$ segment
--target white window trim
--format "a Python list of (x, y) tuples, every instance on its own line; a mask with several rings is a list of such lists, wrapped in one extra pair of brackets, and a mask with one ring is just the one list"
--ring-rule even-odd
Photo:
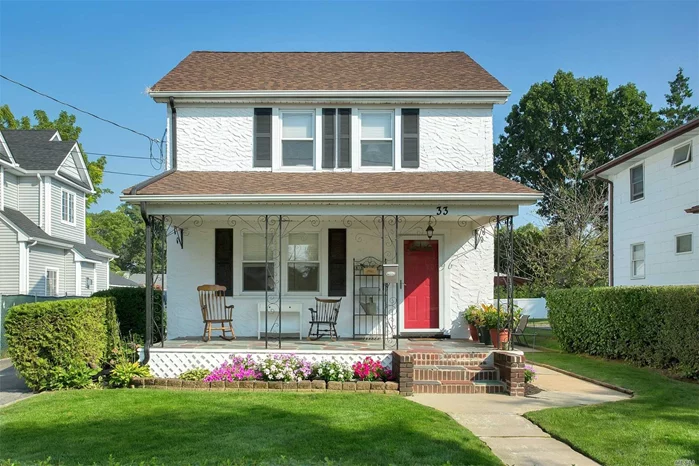
[[(692, 142), (691, 140), (684, 143), (680, 144), (672, 148), (671, 166), (674, 168), (691, 162), (693, 158), (693, 151)], [(675, 151), (684, 146), (689, 146), (688, 158), (685, 160), (678, 163), (673, 163)]]
[[(629, 168), (629, 190), (630, 202), (632, 203), (644, 200), (645, 198), (645, 168), (644, 163), (640, 163)], [(639, 198), (633, 200), (633, 191), (632, 170), (638, 167), (641, 167), (642, 177), (643, 195)]]
[[(44, 279), (45, 289), (44, 296), (60, 296), (60, 272), (58, 268), (52, 267), (46, 267), (45, 270)], [(56, 283), (55, 290), (56, 288), (56, 293), (52, 295), (49, 295), (48, 290), (48, 274), (49, 270), (55, 272), (56, 276)]]
[[(396, 108), (372, 109), (357, 108), (357, 113), (357, 146), (358, 152), (356, 168), (362, 171), (376, 171), (380, 172), (385, 171), (396, 171)], [(366, 166), (362, 165), (362, 161), (361, 150), (363, 138), (361, 133), (362, 129), (361, 119), (363, 114), (370, 114), (373, 113), (389, 113), (391, 116), (391, 136), (390, 140), (392, 143), (392, 161), (391, 165), (383, 166)], [(384, 138), (382, 139), (366, 139), (369, 141), (388, 141), (390, 138)]]
[[(64, 188), (61, 188), (61, 223), (69, 225), (74, 226), (76, 225), (76, 221), (77, 211), (76, 205), (77, 199), (77, 195), (73, 192)], [(63, 201), (64, 193), (68, 193), (69, 199), (71, 195), (73, 197), (72, 208), (72, 214), (73, 220), (72, 222), (64, 219), (63, 216)]]
[[(265, 291), (245, 290), (244, 287), (244, 265), (247, 263), (265, 263), (264, 259), (258, 260), (244, 260), (245, 235), (258, 235), (264, 238), (265, 234), (264, 232), (244, 231), (240, 231), (240, 239), (239, 244), (242, 245), (240, 253), (240, 261), (235, 261), (235, 240), (234, 243), (234, 264), (240, 264), (236, 266), (238, 272), (240, 291), (241, 295), (248, 296), (264, 296)], [(278, 280), (279, 266), (279, 256), (268, 258), (267, 264), (272, 263), (274, 275), (277, 281)], [(279, 291), (277, 287), (279, 283), (275, 282), (275, 290), (269, 290), (268, 293), (274, 294), (278, 294)], [(235, 271), (234, 269), (234, 288), (235, 286)], [(274, 240), (278, 243), (278, 237)], [(274, 245), (278, 247), (278, 244)]]
[[(278, 146), (277, 155), (277, 160), (275, 164), (273, 160), (273, 166), (277, 167), (279, 171), (311, 171), (319, 169), (318, 159), (322, 154), (319, 153), (318, 145), (323, 141), (317, 137), (318, 117), (319, 113), (316, 108), (300, 109), (288, 109), (280, 108), (278, 111), (278, 131), (273, 132), (274, 144)], [(312, 141), (313, 151), (311, 165), (297, 166), (285, 166), (283, 163), (283, 140), (296, 141)], [(283, 114), (310, 114), (312, 118), (312, 138), (283, 138)]]
[[(646, 255), (645, 242), (637, 242), (639, 243), (634, 243), (630, 245), (630, 277), (632, 280), (641, 279), (645, 279), (646, 275), (646, 265), (647, 267)], [(634, 246), (638, 246), (642, 244), (644, 254), (643, 259), (644, 267), (644, 271), (643, 275), (634, 275), (634, 267), (633, 250)]]
[[(300, 261), (292, 261), (287, 259), (287, 254), (284, 255), (283, 260), (283, 265), (285, 273), (283, 278), (285, 283), (283, 288), (289, 295), (298, 296), (317, 296), (323, 291), (323, 248), (321, 232), (319, 231), (296, 231), (291, 234), (315, 235), (317, 239), (318, 255), (318, 259), (315, 261), (306, 260)], [(319, 289), (314, 291), (295, 291), (289, 290), (289, 285), (288, 281), (289, 273), (288, 268), (290, 263), (318, 263), (318, 285)], [(288, 234), (283, 240), (283, 246), (288, 254)]]
[[(685, 233), (683, 233), (675, 235), (674, 250), (675, 248), (675, 255), (685, 255), (692, 254), (694, 251), (694, 237), (693, 233), (689, 232)], [(690, 238), (690, 250), (688, 251), (682, 252), (678, 252), (677, 248), (678, 244), (677, 245), (677, 240), (679, 237), (683, 237), (685, 236), (689, 236)]]

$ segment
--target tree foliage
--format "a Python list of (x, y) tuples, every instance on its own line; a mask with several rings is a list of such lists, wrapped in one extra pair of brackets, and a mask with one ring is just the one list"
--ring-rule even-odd
[(120, 256), (110, 263), (113, 270), (128, 271), (132, 273), (145, 273), (145, 227), (141, 216), (139, 207), (129, 204), (121, 204), (114, 212), (105, 210), (100, 213), (88, 213), (87, 233), (94, 239)]
[[(61, 111), (55, 120), (51, 120), (44, 110), (35, 110), (33, 114), (35, 122), (33, 124), (29, 116), (23, 116), (17, 119), (12, 112), (8, 104), (0, 106), (0, 128), (5, 129), (18, 129), (22, 130), (39, 129), (52, 129), (58, 131), (62, 140), (73, 140), (77, 141), (83, 129), (76, 125), (76, 119), (75, 115), (70, 114), (65, 111)], [(79, 143), (82, 154), (95, 190), (95, 193), (87, 197), (86, 202), (87, 207), (95, 203), (103, 194), (112, 193), (109, 189), (101, 187), (103, 180), (103, 174), (107, 161), (104, 156), (90, 162), (81, 144)]]
[(585, 172), (657, 136), (661, 127), (661, 120), (646, 99), (646, 94), (631, 83), (610, 90), (608, 80), (600, 76), (588, 78), (577, 78), (570, 72), (558, 71), (552, 80), (534, 84), (513, 107), (506, 119), (507, 125), (495, 148), (495, 167), (497, 172), (544, 192), (544, 199), (539, 206), (539, 214), (548, 219), (553, 215), (550, 194), (545, 191), (545, 178), (549, 177), (557, 182), (570, 183), (580, 179)]
[(693, 91), (689, 86), (689, 78), (684, 76), (683, 69), (680, 67), (674, 80), (668, 82), (670, 89), (670, 94), (665, 94), (666, 106), (660, 109), (659, 113), (664, 118), (663, 130), (668, 131), (680, 126), (694, 119), (699, 117), (699, 107), (686, 103), (686, 100), (690, 99), (693, 95)]

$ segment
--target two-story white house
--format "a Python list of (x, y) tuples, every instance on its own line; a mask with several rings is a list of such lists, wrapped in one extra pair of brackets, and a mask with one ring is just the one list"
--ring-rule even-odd
[[(233, 326), (237, 336), (257, 337), (266, 330), (305, 337), (315, 297), (342, 297), (336, 328), (341, 338), (431, 334), (468, 338), (462, 315), (468, 305), (493, 300), (494, 250), (493, 229), (497, 221), (517, 216), (520, 206), (536, 203), (541, 194), (493, 172), (493, 106), (505, 103), (510, 91), (463, 52), (427, 53), (255, 53), (193, 52), (148, 90), (152, 99), (167, 106), (168, 142), (168, 171), (124, 191), (121, 200), (139, 204), (147, 216), (164, 220), (170, 231), (167, 248), (168, 309), (167, 326), (169, 339), (201, 336), (203, 327), (196, 287), (203, 284), (226, 285), (229, 303), (235, 306)], [(282, 315), (270, 313), (264, 323), (264, 306), (283, 309)]]
[(117, 256), (88, 236), (85, 229), (85, 197), (94, 191), (78, 143), (74, 141), (62, 141), (56, 130), (4, 130), (0, 131), (0, 294), (16, 294), (42, 296), (89, 296), (96, 291), (109, 288), (109, 261)]
[(699, 119), (695, 119), (587, 173), (584, 177), (601, 179), (609, 183), (610, 278), (610, 285), (699, 285), (699, 253), (696, 248), (699, 234), (699, 163), (696, 159), (696, 152), (699, 147)]

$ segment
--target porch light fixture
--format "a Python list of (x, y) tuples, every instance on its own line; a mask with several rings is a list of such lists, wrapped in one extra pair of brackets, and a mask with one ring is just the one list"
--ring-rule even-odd
[(431, 215), (430, 214), (428, 221), (428, 226), (426, 229), (426, 234), (429, 240), (430, 239), (431, 240), (433, 236), (434, 232), (434, 227), (433, 229), (432, 223), (433, 219)]

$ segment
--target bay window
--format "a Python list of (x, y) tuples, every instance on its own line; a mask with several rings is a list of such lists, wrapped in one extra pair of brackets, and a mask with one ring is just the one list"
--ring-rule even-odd
[(242, 291), (265, 291), (265, 286), (268, 291), (275, 291), (275, 262), (278, 258), (278, 251), (271, 240), (266, 258), (265, 253), (265, 235), (256, 233), (243, 233), (243, 247), (242, 274), (243, 280)]
[(389, 167), (393, 166), (393, 113), (389, 111), (362, 111), (360, 114), (361, 165), (364, 167)]
[(288, 237), (287, 256), (288, 292), (320, 292), (319, 280), (320, 274), (319, 233), (291, 233)]
[(282, 166), (303, 166), (312, 167), (314, 164), (314, 129), (315, 111), (284, 111), (280, 113), (282, 129), (281, 133), (282, 157)]

